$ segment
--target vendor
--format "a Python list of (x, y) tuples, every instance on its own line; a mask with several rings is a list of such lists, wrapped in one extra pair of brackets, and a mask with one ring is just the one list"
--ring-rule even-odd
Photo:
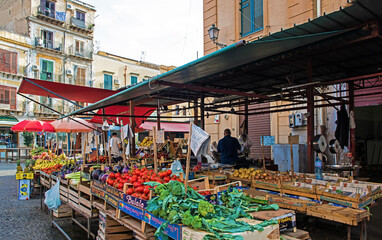
[(224, 138), (219, 141), (218, 146), (217, 148), (219, 153), (221, 153), (221, 163), (224, 164), (233, 164), (237, 162), (238, 158), (238, 152), (241, 148), (241, 147), (237, 139), (233, 137), (231, 137), (231, 133), (230, 129), (225, 129), (224, 132)]
[(110, 142), (110, 150), (113, 161), (117, 162), (122, 160), (121, 153), (122, 146), (120, 145), (122, 144), (120, 138), (119, 139), (116, 132), (113, 132), (112, 135), (112, 137), (109, 142)]

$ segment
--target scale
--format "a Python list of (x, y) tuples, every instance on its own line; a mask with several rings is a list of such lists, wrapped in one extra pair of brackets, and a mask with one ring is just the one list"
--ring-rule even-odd
[(330, 154), (331, 152), (334, 156), (334, 164), (332, 165), (337, 165), (340, 159), (339, 160), (339, 155), (341, 151), (341, 147), (339, 141), (336, 139), (331, 139), (329, 142), (329, 148)]

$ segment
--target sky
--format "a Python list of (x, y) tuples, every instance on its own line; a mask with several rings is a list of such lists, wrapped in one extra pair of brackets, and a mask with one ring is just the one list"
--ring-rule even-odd
[[(115, 0), (111, 1), (103, 0), (83, 0), (96, 8), (95, 28), (94, 37), (95, 45), (98, 45), (100, 50), (125, 57), (140, 60), (142, 56), (145, 61), (157, 64), (180, 66), (194, 60), (203, 55), (203, 0)], [(142, 51), (146, 53), (142, 55)]]

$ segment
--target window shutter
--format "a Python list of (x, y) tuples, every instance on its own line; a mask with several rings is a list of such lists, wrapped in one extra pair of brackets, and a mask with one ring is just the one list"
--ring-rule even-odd
[(253, 0), (241, 0), (241, 35), (243, 36), (251, 32), (252, 30), (252, 13), (251, 8), (252, 8), (251, 4)]
[(46, 0), (41, 0), (40, 5), (40, 12), (43, 13), (45, 12)]
[(11, 73), (17, 74), (18, 73), (18, 69), (16, 68), (18, 68), (17, 61), (18, 53), (16, 52), (12, 52), (11, 55), (11, 68), (10, 66)]
[(16, 88), (10, 87), (10, 108), (11, 110), (15, 110), (17, 109), (16, 92)]
[(253, 0), (255, 1), (254, 11), (254, 30), (258, 29), (262, 29), (263, 27), (263, 0)]
[(55, 18), (55, 3), (51, 1), (50, 2), (50, 7), (51, 11), (50, 16), (53, 18)]
[(138, 79), (138, 77), (136, 76), (131, 76), (131, 83), (132, 85), (137, 83)]

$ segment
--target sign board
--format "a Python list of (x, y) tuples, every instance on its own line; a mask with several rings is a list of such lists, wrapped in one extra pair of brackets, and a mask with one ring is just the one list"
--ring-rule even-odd
[(157, 134), (156, 138), (156, 142), (159, 143), (164, 143), (165, 141), (165, 137), (164, 130), (160, 130), (156, 131)]
[(18, 192), (18, 200), (29, 200), (30, 196), (30, 179), (21, 179), (20, 181), (19, 179)]
[[(168, 224), (167, 228), (164, 231), (164, 233), (173, 239), (178, 240), (182, 239), (182, 228), (184, 228), (180, 225), (174, 224)], [(160, 227), (162, 223), (166, 222), (167, 221), (163, 219), (158, 217), (155, 217), (152, 213), (145, 211), (143, 221), (144, 221), (152, 226), (156, 228), (158, 228)]]
[(130, 195), (124, 194), (123, 195), (123, 201), (126, 203), (136, 207), (142, 208), (146, 208), (147, 206), (147, 201)]
[[(275, 137), (273, 136), (260, 136), (260, 145), (269, 146), (275, 145)], [(264, 140), (264, 145), (263, 142), (263, 138)]]
[(137, 208), (122, 201), (120, 201), (119, 204), (118, 208), (122, 211), (140, 220), (143, 220), (145, 211), (141, 209)]
[(16, 178), (17, 180), (26, 179), (32, 179), (34, 178), (34, 174), (32, 173), (27, 173), (19, 172), (21, 173), (16, 173)]
[(299, 135), (294, 135), (292, 136), (288, 136), (288, 143), (291, 144), (299, 144)]

